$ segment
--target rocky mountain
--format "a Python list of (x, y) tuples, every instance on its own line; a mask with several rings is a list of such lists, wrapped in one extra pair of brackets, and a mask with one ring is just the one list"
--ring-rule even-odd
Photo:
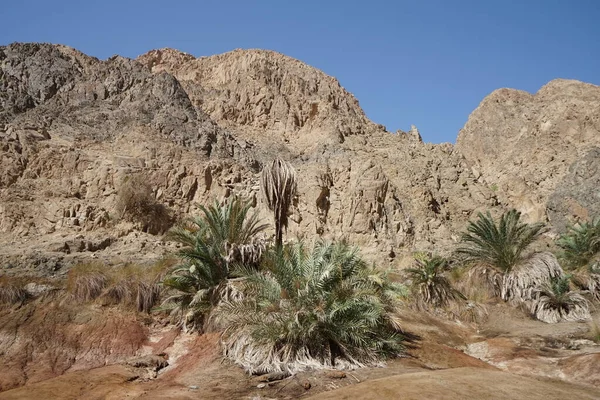
[[(422, 143), (418, 130), (391, 133), (367, 118), (354, 97), (343, 88), (337, 80), (297, 60), (275, 52), (259, 50), (237, 50), (221, 55), (199, 58), (171, 49), (153, 50), (133, 60), (117, 56), (103, 61), (64, 46), (44, 44), (13, 44), (0, 49), (0, 267), (18, 266), (48, 273), (90, 256), (113, 262), (153, 260), (171, 249), (162, 239), (164, 229), (180, 217), (197, 212), (197, 205), (239, 194), (251, 200), (264, 220), (272, 218), (260, 198), (258, 180), (262, 165), (278, 155), (292, 162), (299, 174), (299, 195), (291, 216), (288, 237), (344, 239), (361, 246), (368, 257), (385, 266), (406, 264), (415, 249), (449, 253), (469, 218), (479, 211), (517, 206), (533, 219), (546, 219), (546, 201), (558, 190), (570, 164), (596, 144), (598, 128), (598, 87), (571, 81), (552, 82), (535, 95), (503, 89), (485, 99), (460, 132), (457, 145)], [(159, 227), (124, 219), (118, 209), (118, 195), (134, 175), (150, 187), (152, 201), (163, 207), (164, 224)]]
[[(595, 160), (587, 163), (596, 168), (598, 160), (594, 155), (600, 143), (600, 87), (578, 81), (558, 79), (550, 82), (534, 94), (512, 89), (500, 89), (487, 96), (470, 116), (468, 121), (458, 135), (456, 147), (488, 185), (496, 190), (501, 200), (516, 207), (526, 213), (533, 220), (547, 220), (547, 201), (552, 198), (552, 210), (560, 210), (559, 215), (552, 211), (548, 213), (551, 222), (562, 228), (565, 224), (564, 218), (568, 215), (574, 217), (589, 217), (590, 212), (575, 208), (590, 207), (589, 196), (598, 198), (597, 187), (592, 180), (583, 186), (579, 185), (578, 192), (566, 192), (564, 188), (570, 186), (573, 179), (567, 177), (570, 166), (583, 158)], [(592, 214), (600, 211), (594, 204)]]

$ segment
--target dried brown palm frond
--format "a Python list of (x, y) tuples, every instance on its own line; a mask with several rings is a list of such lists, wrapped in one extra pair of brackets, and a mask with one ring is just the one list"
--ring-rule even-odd
[(153, 308), (158, 302), (160, 298), (161, 292), (161, 287), (156, 283), (151, 283), (140, 281), (136, 283), (136, 292), (135, 305), (138, 312), (150, 313)]
[(554, 255), (548, 252), (535, 253), (514, 266), (511, 271), (504, 276), (501, 293), (501, 299), (511, 301), (528, 301), (533, 299), (534, 291), (538, 288), (551, 281), (564, 275), (563, 271)]
[(547, 323), (555, 323), (562, 320), (569, 321), (583, 321), (591, 319), (588, 301), (577, 291), (570, 290), (570, 275), (554, 278), (533, 291), (534, 298), (531, 304), (531, 312), (537, 319)]
[(486, 321), (489, 315), (486, 305), (475, 301), (465, 300), (467, 301), (463, 301), (455, 302), (451, 303), (449, 310), (455, 317), (461, 321), (471, 323), (482, 323)]
[(592, 272), (588, 270), (582, 271), (577, 271), (573, 273), (572, 281), (574, 285), (583, 291), (587, 292), (591, 296), (594, 301), (600, 302), (600, 274)]
[(463, 284), (465, 287), (461, 290), (468, 295), (471, 292), (476, 288), (478, 290), (482, 290), (488, 298), (493, 298), (501, 296), (504, 278), (502, 273), (496, 269), (485, 265), (478, 265), (469, 269), (466, 275), (466, 279)]
[(276, 233), (276, 245), (281, 247), (282, 241), (283, 231), (288, 225), (288, 212), (297, 191), (297, 181), (296, 172), (290, 163), (276, 158), (274, 161), (264, 167), (261, 176), (261, 185), (264, 198), (269, 209), (274, 212), (274, 217)]
[(100, 298), (104, 305), (115, 305), (127, 303), (131, 303), (133, 296), (131, 280), (122, 280), (110, 286), (103, 292)]

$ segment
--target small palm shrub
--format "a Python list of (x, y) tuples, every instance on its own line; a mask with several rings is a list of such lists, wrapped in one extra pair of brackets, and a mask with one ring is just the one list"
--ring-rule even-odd
[(503, 274), (511, 272), (514, 267), (522, 261), (525, 250), (541, 235), (544, 223), (528, 224), (520, 221), (521, 213), (513, 209), (501, 215), (498, 225), (487, 211), (485, 215), (479, 212), (477, 221), (469, 223), (467, 230), (461, 237), (462, 245), (458, 250), (465, 260), (494, 268)]
[(202, 328), (205, 321), (204, 316), (222, 300), (231, 300), (239, 295), (232, 273), (232, 266), (240, 264), (250, 268), (256, 268), (266, 248), (266, 242), (258, 235), (268, 227), (261, 223), (256, 213), (250, 214), (250, 205), (239, 198), (234, 198), (223, 206), (216, 202), (208, 208), (201, 206), (202, 215), (188, 220), (171, 230), (167, 237), (183, 245), (182, 249), (177, 254), (182, 262), (162, 283), (171, 292), (163, 303), (162, 309), (170, 311), (172, 315), (185, 330)]
[(361, 258), (357, 250), (343, 243), (331, 244), (318, 242), (310, 249), (301, 243), (278, 247), (267, 255), (262, 265), (264, 270), (245, 269), (239, 273), (245, 277), (243, 288), (245, 295), (242, 300), (222, 302), (213, 313), (214, 322), (223, 329), (222, 342), (225, 355), (251, 373), (264, 373), (278, 371), (294, 372), (311, 368), (356, 367), (380, 362), (384, 358), (402, 353), (404, 338), (400, 331), (397, 313), (400, 298), (406, 295), (405, 287), (390, 281), (387, 275), (368, 266)]
[(555, 323), (561, 320), (572, 321), (581, 321), (591, 319), (588, 302), (578, 291), (572, 291), (570, 287), (570, 275), (566, 275), (561, 277), (555, 278), (539, 287), (534, 290), (534, 298), (531, 309), (533, 315), (539, 320), (549, 323)]
[(473, 266), (470, 272), (470, 280), (485, 285), (492, 294), (506, 300), (530, 300), (533, 289), (555, 277), (561, 276), (563, 272), (555, 257), (549, 253), (536, 253), (527, 255), (526, 251), (535, 240), (541, 235), (544, 225), (540, 223), (532, 224), (525, 223), (520, 221), (521, 214), (513, 209), (503, 214), (497, 224), (488, 212), (485, 215), (479, 212), (477, 221), (469, 223), (467, 230), (461, 237), (462, 244), (457, 250), (458, 255)]
[(557, 241), (558, 246), (563, 250), (561, 257), (564, 261), (566, 266), (570, 269), (575, 269), (587, 266), (593, 261), (595, 256), (600, 252), (600, 218), (596, 218), (590, 222), (579, 223), (568, 227), (567, 232), (560, 237)]
[(562, 249), (561, 258), (568, 269), (572, 271), (573, 275), (573, 282), (577, 287), (590, 293), (596, 301), (600, 301), (600, 218), (596, 218), (590, 222), (579, 223), (569, 227), (566, 233), (562, 235), (557, 241), (558, 246)]
[(419, 308), (427, 308), (428, 306), (439, 307), (444, 307), (453, 301), (464, 300), (465, 298), (459, 291), (453, 288), (448, 278), (444, 275), (449, 269), (448, 259), (437, 256), (428, 256), (425, 254), (416, 254), (415, 257), (416, 266), (406, 270), (411, 281), (411, 287), (413, 296)]

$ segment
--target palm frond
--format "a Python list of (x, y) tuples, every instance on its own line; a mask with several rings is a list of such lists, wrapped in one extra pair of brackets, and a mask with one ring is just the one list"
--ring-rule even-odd
[(570, 274), (565, 276), (553, 278), (534, 290), (534, 300), (531, 306), (531, 313), (538, 319), (547, 323), (555, 323), (562, 320), (571, 321), (583, 321), (591, 319), (588, 301), (577, 291), (571, 291), (570, 286)]
[(169, 309), (180, 318), (180, 323), (186, 326), (198, 327), (199, 322), (209, 320), (199, 317), (221, 302), (241, 296), (239, 290), (230, 282), (237, 267), (255, 269), (266, 249), (266, 241), (256, 236), (266, 229), (267, 225), (261, 224), (256, 213), (249, 214), (250, 204), (244, 202), (239, 198), (234, 198), (222, 206), (217, 202), (208, 207), (200, 206), (201, 216), (189, 219), (169, 232), (168, 238), (181, 243), (183, 247), (177, 254), (183, 263), (164, 279), (163, 284), (167, 289), (174, 293), (165, 300), (162, 309)]
[(562, 248), (562, 252), (561, 257), (569, 269), (575, 269), (588, 266), (593, 267), (591, 264), (597, 254), (600, 253), (600, 217), (588, 222), (582, 222), (568, 227), (567, 232), (560, 236), (557, 242), (558, 246)]
[(412, 283), (413, 294), (416, 299), (417, 308), (426, 309), (431, 306), (436, 307), (444, 307), (453, 301), (464, 300), (465, 298), (459, 291), (452, 287), (451, 283), (444, 274), (448, 269), (448, 261), (444, 258), (437, 256), (430, 256), (423, 254), (415, 254), (415, 267), (406, 270)]
[(525, 250), (542, 234), (544, 223), (527, 224), (520, 221), (521, 213), (513, 209), (503, 214), (497, 224), (488, 211), (485, 215), (479, 212), (477, 221), (468, 223), (467, 232), (461, 236), (462, 246), (457, 249), (457, 253), (463, 257), (465, 261), (485, 265), (497, 269), (503, 273), (508, 273), (523, 258)]
[(311, 368), (354, 367), (380, 363), (386, 357), (400, 354), (403, 338), (393, 313), (397, 310), (398, 300), (407, 291), (398, 284), (392, 284), (386, 276), (366, 264), (355, 249), (345, 244), (331, 244), (317, 242), (311, 249), (301, 243), (274, 248), (265, 257), (263, 271), (244, 269), (244, 290), (247, 295), (238, 301), (222, 302), (212, 314), (213, 323), (223, 329), (222, 342), (225, 355), (251, 373), (282, 371), (294, 372)]

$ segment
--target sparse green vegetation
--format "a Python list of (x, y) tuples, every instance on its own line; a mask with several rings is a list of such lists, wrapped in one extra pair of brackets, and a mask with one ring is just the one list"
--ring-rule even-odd
[(268, 226), (260, 223), (257, 214), (250, 214), (250, 205), (239, 198), (234, 198), (222, 206), (216, 202), (208, 208), (201, 207), (202, 215), (184, 222), (170, 231), (167, 237), (185, 246), (177, 253), (182, 262), (163, 282), (164, 286), (171, 290), (171, 294), (164, 300), (162, 308), (170, 311), (186, 329), (202, 328), (207, 313), (222, 300), (236, 297), (238, 292), (234, 284), (228, 279), (232, 277), (232, 266), (238, 264), (256, 268), (266, 247), (266, 242), (258, 236)]
[(421, 253), (416, 253), (415, 258), (416, 266), (407, 270), (411, 282), (412, 293), (415, 299), (417, 305), (421, 308), (427, 308), (428, 306), (439, 307), (444, 307), (453, 301), (466, 299), (458, 290), (454, 289), (445, 274), (450, 270), (448, 260), (438, 256), (431, 256)]
[(360, 366), (377, 362), (386, 357), (398, 355), (402, 350), (403, 337), (398, 326), (397, 315), (400, 298), (407, 294), (403, 285), (391, 282), (385, 274), (366, 264), (355, 249), (343, 243), (331, 244), (318, 242), (311, 249), (300, 243), (277, 247), (269, 253), (262, 265), (265, 270), (242, 269), (244, 298), (239, 301), (226, 301), (219, 305), (213, 315), (217, 325), (224, 329), (222, 340), (225, 355), (251, 373), (282, 371), (292, 372), (309, 368)]

